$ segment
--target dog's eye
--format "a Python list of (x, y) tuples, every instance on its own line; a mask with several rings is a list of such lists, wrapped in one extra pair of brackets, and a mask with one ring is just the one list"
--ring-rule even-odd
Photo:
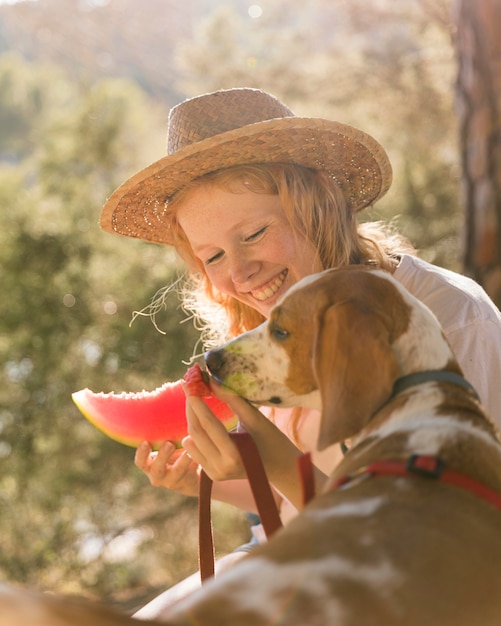
[(289, 332), (282, 328), (276, 327), (272, 329), (271, 333), (274, 338), (278, 340), (282, 340), (286, 339), (289, 335)]

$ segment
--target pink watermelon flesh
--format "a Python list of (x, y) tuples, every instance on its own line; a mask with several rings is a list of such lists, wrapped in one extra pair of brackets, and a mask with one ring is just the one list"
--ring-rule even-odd
[[(72, 394), (72, 399), (85, 417), (95, 426), (109, 437), (123, 444), (135, 447), (142, 441), (147, 441), (156, 449), (164, 441), (169, 440), (178, 444), (188, 434), (185, 407), (186, 398), (182, 386), (182, 380), (174, 382), (169, 382), (150, 392), (144, 391), (137, 393), (124, 392), (120, 393), (95, 393), (88, 389), (84, 389)], [(203, 399), (216, 416), (229, 428), (233, 427), (237, 420), (230, 408), (223, 402), (212, 396)]]

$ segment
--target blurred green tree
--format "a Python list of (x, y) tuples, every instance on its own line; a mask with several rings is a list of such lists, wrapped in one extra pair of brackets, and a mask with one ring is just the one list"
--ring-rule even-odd
[(85, 593), (114, 602), (149, 596), (149, 585), (164, 587), (190, 572), (196, 565), (196, 500), (150, 488), (147, 480), (133, 465), (133, 451), (106, 438), (83, 419), (71, 402), (71, 393), (84, 386), (97, 390), (150, 389), (183, 374), (198, 337), (191, 324), (179, 325), (184, 316), (174, 294), (156, 320), (164, 335), (142, 316), (129, 328), (132, 310), (147, 305), (156, 289), (174, 280), (183, 269), (166, 248), (112, 237), (99, 231), (97, 220), (103, 200), (125, 177), (150, 160), (163, 124), (156, 106), (131, 83), (110, 79), (90, 85), (73, 83), (59, 71), (6, 56), (0, 58), (0, 119), (5, 120), (0, 137), (0, 278), (3, 297), (0, 303), (0, 478), (0, 578), (54, 590)]

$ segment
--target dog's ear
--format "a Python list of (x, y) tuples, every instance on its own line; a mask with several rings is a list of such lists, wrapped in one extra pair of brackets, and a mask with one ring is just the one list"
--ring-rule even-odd
[(390, 395), (399, 370), (398, 364), (390, 344), (389, 331), (382, 319), (359, 303), (346, 302), (334, 305), (327, 309), (318, 321), (316, 343), (314, 353), (314, 370), (322, 401), (322, 416), (317, 446), (320, 451), (333, 444), (349, 438), (361, 430), (368, 422), (374, 413)]

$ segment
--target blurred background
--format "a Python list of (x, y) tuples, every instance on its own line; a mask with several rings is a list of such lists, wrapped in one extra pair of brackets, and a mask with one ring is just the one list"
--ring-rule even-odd
[[(474, 275), (499, 303), (499, 234), (501, 167), (499, 132), (501, 53), (490, 28), (500, 21), (500, 0), (309, 0), (227, 0), (27, 0), (0, 4), (0, 579), (60, 592), (78, 593), (132, 610), (197, 568), (197, 501), (151, 487), (147, 479), (133, 464), (133, 450), (107, 439), (81, 417), (71, 400), (71, 393), (86, 386), (96, 391), (151, 389), (184, 373), (198, 336), (173, 293), (155, 321), (141, 315), (131, 324), (133, 312), (147, 306), (156, 292), (184, 273), (182, 265), (168, 248), (103, 234), (97, 224), (102, 203), (125, 178), (163, 155), (168, 109), (185, 98), (219, 88), (248, 86), (266, 89), (288, 103), (298, 115), (325, 117), (360, 127), (375, 136), (387, 150), (394, 168), (394, 183), (388, 195), (363, 219), (392, 219), (429, 261)], [(248, 539), (244, 514), (224, 505), (214, 507), (216, 547), (221, 554)]]

